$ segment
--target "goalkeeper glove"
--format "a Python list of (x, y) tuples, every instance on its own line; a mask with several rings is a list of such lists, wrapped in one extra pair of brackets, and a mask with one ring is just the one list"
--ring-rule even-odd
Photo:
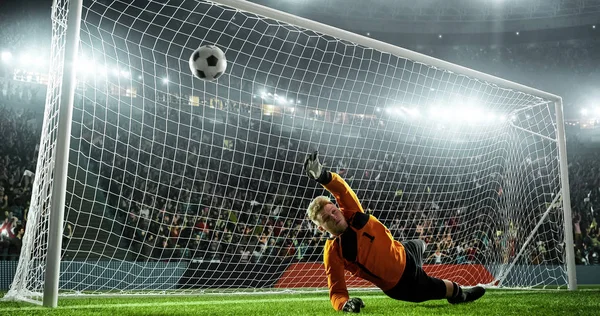
[(331, 181), (331, 177), (329, 173), (323, 169), (323, 167), (318, 158), (318, 151), (313, 152), (315, 153), (308, 154), (306, 158), (304, 163), (304, 167), (305, 171), (310, 178), (320, 183), (325, 184)]
[(343, 309), (344, 312), (359, 313), (360, 313), (360, 309), (365, 307), (365, 305), (361, 298), (351, 298), (344, 304)]

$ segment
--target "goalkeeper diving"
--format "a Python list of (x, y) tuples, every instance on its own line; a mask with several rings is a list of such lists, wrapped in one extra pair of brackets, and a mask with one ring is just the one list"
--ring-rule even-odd
[(365, 305), (360, 298), (349, 298), (345, 280), (345, 269), (361, 278), (371, 282), (382, 290), (385, 294), (393, 299), (417, 303), (429, 300), (445, 299), (452, 304), (466, 303), (477, 300), (486, 293), (483, 287), (462, 288), (457, 284), (448, 280), (443, 280), (428, 276), (422, 268), (423, 255), (426, 246), (423, 240), (395, 241), (387, 227), (372, 216), (365, 213), (356, 195), (346, 182), (337, 174), (325, 170), (319, 161), (317, 152), (307, 155), (304, 165), (305, 171), (309, 177), (318, 182), (334, 196), (339, 208), (326, 196), (318, 196), (310, 204), (307, 211), (308, 218), (318, 225), (319, 230), (328, 232), (333, 236), (326, 241), (324, 249), (324, 264), (328, 283), (330, 300), (334, 310), (358, 313)]

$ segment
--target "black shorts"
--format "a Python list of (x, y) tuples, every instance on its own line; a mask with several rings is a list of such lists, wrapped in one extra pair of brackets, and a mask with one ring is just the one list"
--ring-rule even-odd
[(383, 292), (388, 296), (394, 299), (412, 302), (421, 302), (429, 300), (446, 298), (446, 288), (445, 284), (442, 280), (428, 276), (422, 268), (424, 251), (426, 246), (424, 241), (418, 239), (402, 242), (406, 252), (406, 264), (403, 274), (401, 278), (394, 288)]

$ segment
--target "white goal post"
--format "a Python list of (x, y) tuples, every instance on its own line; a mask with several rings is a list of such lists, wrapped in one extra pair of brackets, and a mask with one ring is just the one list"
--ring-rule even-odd
[[(397, 236), (428, 239), (438, 246), (447, 241), (458, 254), (445, 264), (430, 266), (428, 272), (441, 276), (465, 266), (465, 280), (487, 280), (486, 285), (508, 287), (563, 286), (576, 290), (575, 266), (563, 111), (560, 97), (350, 32), (242, 0), (196, 1), (151, 1), (144, 7), (118, 0), (100, 1), (54, 0), (52, 54), (44, 123), (32, 200), (17, 273), (6, 299), (25, 300), (56, 308), (59, 294), (193, 293), (207, 288), (281, 290), (281, 280), (292, 275), (286, 287), (323, 289), (321, 266), (307, 251), (319, 243), (303, 216), (309, 197), (324, 193), (300, 179), (302, 158), (307, 149), (323, 151), (328, 168), (345, 175), (363, 203)], [(208, 41), (224, 49), (230, 68), (217, 82), (197, 82), (185, 65), (192, 50)], [(91, 73), (84, 74), (80, 49), (94, 63), (130, 68), (102, 69), (86, 64)], [(179, 239), (189, 220), (191, 234), (184, 243)], [(74, 234), (62, 245), (66, 225), (73, 226)], [(234, 272), (222, 277), (210, 274), (215, 268)], [(152, 226), (166, 234), (162, 244)], [(365, 287), (359, 281), (349, 281), (349, 287)], [(140, 255), (148, 245), (150, 255)]]

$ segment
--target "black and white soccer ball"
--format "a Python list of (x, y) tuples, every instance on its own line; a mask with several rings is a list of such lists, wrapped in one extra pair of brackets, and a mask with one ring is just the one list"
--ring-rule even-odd
[(216, 46), (212, 45), (204, 45), (206, 46), (201, 46), (194, 51), (190, 57), (189, 62), (190, 69), (194, 76), (203, 80), (215, 80), (225, 73), (227, 66), (227, 61), (224, 52)]

